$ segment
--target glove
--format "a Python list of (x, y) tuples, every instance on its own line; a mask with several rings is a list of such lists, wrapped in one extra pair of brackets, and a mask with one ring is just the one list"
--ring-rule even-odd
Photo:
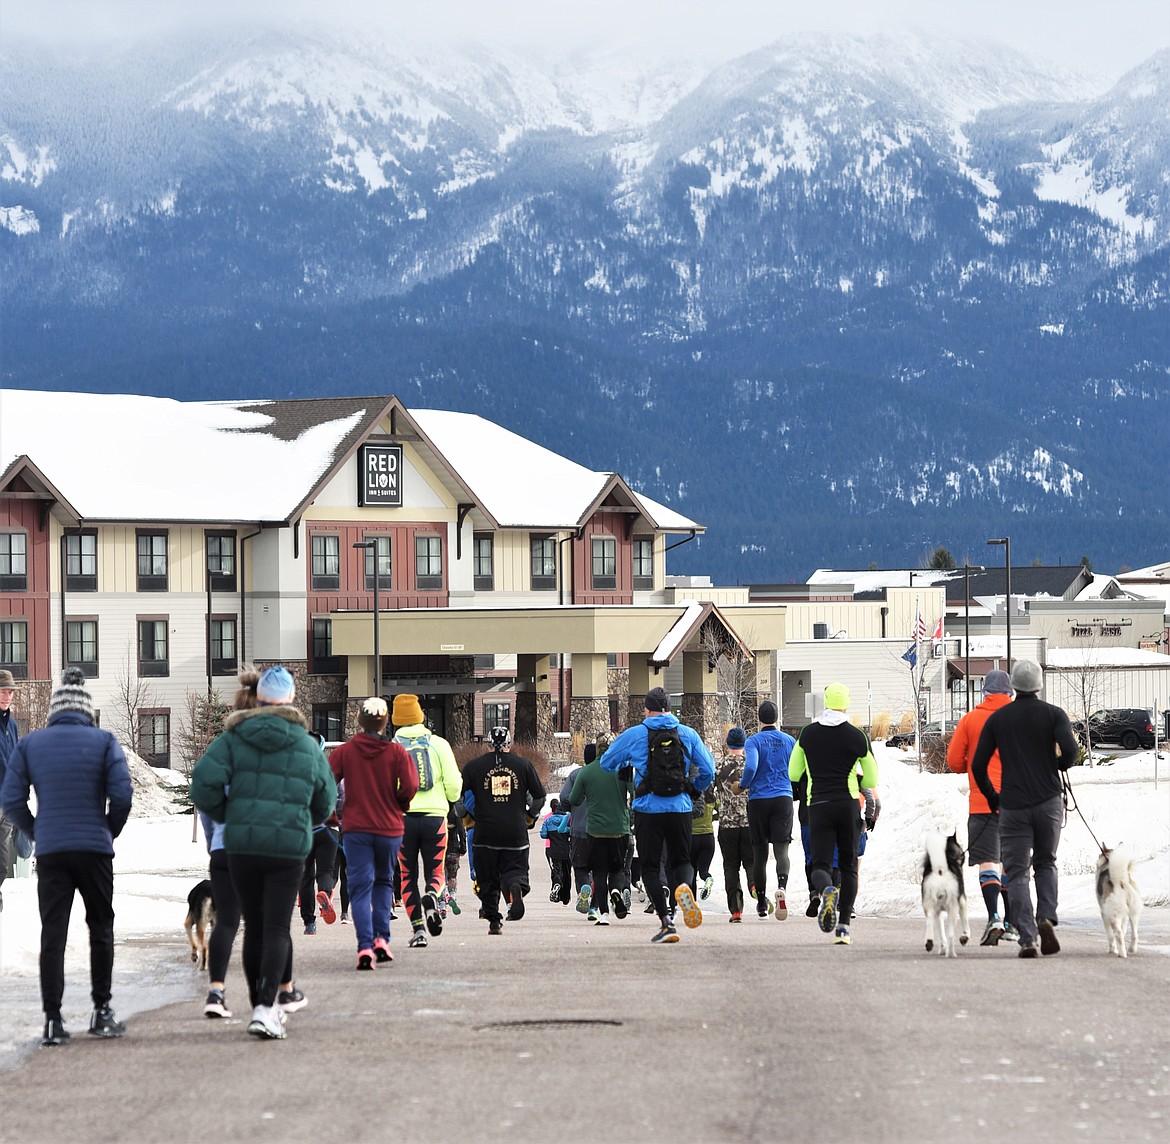
[(530, 831), (535, 827), (537, 820), (536, 816), (526, 813), (526, 821), (527, 827)]
[(987, 796), (987, 800), (990, 811), (994, 814), (999, 814), (1000, 802), (999, 794), (994, 794)]
[(867, 816), (865, 819), (865, 828), (868, 833), (873, 830), (875, 826), (876, 818)]
[(475, 826), (475, 818), (470, 814), (465, 812), (462, 816), (462, 823), (466, 829), (473, 829)]

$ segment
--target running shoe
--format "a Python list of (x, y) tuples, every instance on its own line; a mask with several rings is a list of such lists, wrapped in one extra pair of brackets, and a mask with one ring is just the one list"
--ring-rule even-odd
[(554, 882), (549, 894), (549, 901), (552, 903), (556, 903), (559, 901), (561, 892), (561, 887), (559, 883)]
[(519, 921), (524, 915), (525, 911), (524, 894), (521, 886), (517, 884), (510, 887), (505, 891), (505, 898), (509, 904), (509, 909), (506, 916), (508, 921)]
[(835, 932), (834, 945), (850, 945), (851, 943), (849, 928), (845, 926), (837, 926)]
[(811, 896), (804, 915), (809, 918), (815, 918), (818, 916), (820, 907), (820, 898), (816, 896)]
[(332, 901), (332, 893), (322, 890), (317, 893), (316, 901), (319, 913), (322, 920), (325, 924), (330, 925), (336, 921), (337, 914)]
[(835, 886), (827, 886), (823, 893), (821, 905), (817, 920), (822, 931), (826, 933), (832, 933), (836, 928), (838, 917), (839, 888)]
[(358, 950), (356, 969), (360, 971), (372, 971), (375, 967), (375, 959), (373, 949), (367, 949)]
[(284, 1016), (280, 1009), (275, 1006), (262, 1006), (255, 1006), (247, 1031), (251, 1035), (264, 1039), (282, 1039), (286, 1038), (286, 1032)]
[(773, 901), (765, 897), (757, 897), (757, 914), (762, 919), (766, 918), (773, 913), (774, 909)]
[(210, 1018), (232, 1018), (232, 1013), (226, 1006), (225, 993), (223, 989), (210, 989), (204, 1008), (204, 1016)]
[(684, 883), (675, 888), (674, 898), (682, 912), (684, 923), (688, 928), (696, 928), (702, 924), (702, 912), (695, 899), (689, 886)]
[(424, 914), (426, 927), (431, 936), (438, 936), (442, 930), (442, 919), (439, 914), (437, 900), (435, 894), (430, 891), (422, 895), (421, 904)]
[(679, 936), (675, 927), (668, 922), (663, 922), (660, 930), (655, 933), (650, 940), (655, 944), (666, 944), (677, 943), (679, 940)]
[(652, 901), (645, 906), (644, 913), (651, 914), (655, 912), (655, 907)]
[(609, 926), (610, 924), (608, 914), (602, 913), (598, 913), (595, 924), (599, 926)]
[(1039, 957), (1039, 953), (1033, 942), (1021, 940), (1019, 943), (1018, 957), (1023, 958), (1034, 959)]
[(307, 999), (302, 991), (298, 990), (294, 985), (293, 989), (286, 991), (279, 991), (275, 1007), (286, 1013), (298, 1011), (307, 1005)]
[(775, 916), (777, 920), (785, 920), (788, 914), (785, 889), (781, 887), (776, 890), (775, 897)]
[(1019, 931), (1009, 922), (1005, 922), (1003, 935), (1001, 940), (1012, 942), (1019, 942)]
[(998, 915), (993, 915), (987, 922), (980, 941), (980, 946), (997, 946), (1005, 931), (1004, 924)]
[(735, 912), (730, 915), (729, 919), (729, 923), (742, 923), (742, 912)]
[(501, 935), (503, 930), (502, 921), (494, 920), (489, 923), (488, 936), (494, 936)]
[(69, 1043), (70, 1035), (63, 1025), (63, 1020), (59, 1017), (45, 1021), (41, 1043), (43, 1047), (59, 1046)]
[(461, 914), (461, 908), (454, 894), (450, 894), (448, 899), (451, 912), (455, 915)]
[(380, 936), (374, 939), (373, 947), (375, 958), (378, 963), (388, 963), (393, 961), (393, 955), (389, 947), (389, 943), (387, 939)]
[(1041, 919), (1037, 925), (1041, 954), (1047, 956), (1057, 954), (1060, 950), (1060, 945), (1055, 932), (1055, 923), (1048, 919)]
[(429, 944), (426, 932), (421, 926), (414, 930), (413, 934), (408, 943), (408, 947), (413, 948), (425, 948)]
[(586, 884), (581, 889), (577, 897), (576, 911), (586, 915), (589, 912), (592, 895), (592, 884)]
[(590, 907), (586, 916), (587, 921), (592, 924), (596, 924), (597, 920), (600, 916), (599, 910), (594, 907)]
[(111, 1007), (107, 1004), (98, 1007), (93, 1010), (88, 1030), (88, 1034), (104, 1038), (122, 1038), (125, 1034), (126, 1028), (125, 1024), (117, 1019)]
[(620, 920), (627, 916), (629, 904), (625, 897), (630, 892), (613, 889), (610, 893), (610, 905), (615, 917)]
[(349, 918), (347, 913), (343, 911), (340, 916), (339, 920), (341, 925), (346, 925), (350, 924)]
[(317, 931), (316, 923), (314, 920), (309, 922), (305, 923), (303, 933), (306, 935), (315, 935)]
[(641, 882), (636, 882), (634, 886), (639, 902), (645, 902), (647, 898), (645, 888)]
[(712, 892), (714, 881), (713, 876), (707, 875), (704, 880), (702, 886), (699, 891), (699, 898), (702, 902), (708, 900)]

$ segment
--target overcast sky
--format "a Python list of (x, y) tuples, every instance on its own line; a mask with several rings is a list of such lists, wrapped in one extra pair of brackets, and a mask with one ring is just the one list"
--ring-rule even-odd
[(514, 0), (4, 0), (0, 5), (0, 39), (26, 34), (99, 40), (112, 35), (136, 35), (190, 22), (223, 24), (252, 19), (287, 23), (293, 13), (313, 18), (412, 28), (423, 35), (443, 36), (454, 30), (518, 47), (531, 43), (563, 46), (651, 42), (692, 55), (724, 58), (747, 51), (801, 28), (891, 32), (903, 27), (950, 31), (1004, 41), (1045, 61), (1114, 77), (1170, 44), (1170, 0), (842, 0)]

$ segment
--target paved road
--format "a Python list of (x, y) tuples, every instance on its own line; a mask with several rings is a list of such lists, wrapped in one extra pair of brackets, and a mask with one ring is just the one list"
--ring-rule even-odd
[[(399, 930), (394, 965), (364, 975), (353, 971), (353, 930), (337, 925), (295, 940), (299, 983), (311, 999), (282, 1042), (258, 1042), (246, 1036), (242, 981), (228, 981), (238, 1018), (225, 1022), (202, 1018), (203, 982), (192, 970), (191, 1001), (134, 1017), (123, 1042), (96, 1042), (77, 1029), (71, 1046), (31, 1052), (20, 1067), (4, 1074), (0, 1141), (253, 1141), (610, 1141), (984, 1141), (1164, 1141), (1170, 1128), (1170, 1038), (1166, 1018), (1170, 957), (1150, 949), (1127, 961), (1107, 957), (1099, 925), (1061, 926), (1064, 950), (1055, 958), (1021, 962), (1012, 947), (965, 949), (956, 961), (925, 954), (919, 921), (859, 918), (852, 948), (836, 947), (804, 916), (732, 926), (717, 912), (674, 947), (650, 946), (652, 920), (639, 912), (604, 931), (541, 897), (548, 879), (542, 863), (527, 917), (493, 938), (469, 908), (426, 950), (407, 949)], [(185, 958), (182, 931), (159, 947), (160, 959)], [(1149, 930), (1165, 944), (1168, 910), (1149, 910)]]

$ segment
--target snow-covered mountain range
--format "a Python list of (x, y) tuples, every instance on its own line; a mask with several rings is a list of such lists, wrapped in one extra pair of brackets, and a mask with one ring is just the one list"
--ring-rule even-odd
[(1161, 558), (1170, 506), (1160, 458), (1170, 397), (1166, 250), (1170, 242), (1170, 53), (1158, 53), (1106, 91), (990, 43), (919, 37), (796, 36), (716, 67), (617, 51), (535, 57), (332, 34), (253, 32), (171, 40), (91, 57), (10, 46), (0, 61), (0, 245), (5, 384), (215, 396), (396, 392), (412, 405), (475, 410), (595, 467), (611, 467), (711, 528), (671, 566), (741, 581), (800, 577), (814, 563), (908, 562), (936, 543), (973, 558), (987, 536), (1013, 532), (1021, 558), (1123, 564)]

